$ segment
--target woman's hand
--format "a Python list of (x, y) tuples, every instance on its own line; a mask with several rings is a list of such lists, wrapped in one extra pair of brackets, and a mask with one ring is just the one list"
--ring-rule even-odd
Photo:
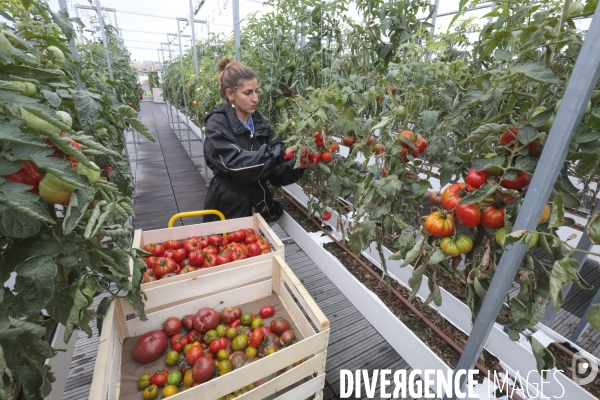
[(315, 167), (318, 163), (316, 159), (311, 160), (309, 159), (309, 155), (311, 151), (309, 147), (307, 146), (302, 146), (300, 150), (300, 164), (298, 168), (299, 169), (303, 169)]

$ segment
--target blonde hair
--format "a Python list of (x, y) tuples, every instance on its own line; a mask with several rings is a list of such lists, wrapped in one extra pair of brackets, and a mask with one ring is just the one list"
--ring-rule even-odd
[(226, 90), (230, 89), (235, 92), (242, 82), (258, 78), (254, 70), (242, 62), (234, 61), (227, 57), (223, 57), (219, 61), (217, 65), (219, 88), (219, 93), (224, 103), (229, 103), (229, 99), (226, 95)]

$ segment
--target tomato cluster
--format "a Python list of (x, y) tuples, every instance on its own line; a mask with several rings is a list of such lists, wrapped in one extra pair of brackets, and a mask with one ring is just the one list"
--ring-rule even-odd
[(399, 154), (403, 162), (405, 163), (409, 161), (408, 157), (409, 151), (413, 158), (415, 158), (426, 151), (428, 147), (428, 142), (422, 137), (416, 137), (412, 131), (406, 130), (402, 130), (398, 135), (398, 144), (402, 145), (402, 150)]
[[(262, 307), (257, 314), (245, 312), (238, 306), (224, 308), (220, 313), (212, 308), (203, 308), (193, 315), (187, 315), (182, 318), (170, 317), (163, 324), (163, 328), (148, 332), (138, 338), (134, 345), (133, 358), (140, 363), (150, 363), (164, 357), (166, 367), (178, 367), (173, 370), (161, 369), (153, 374), (143, 373), (138, 380), (138, 389), (143, 391), (144, 399), (156, 399), (161, 387), (163, 399), (222, 375), (269, 355), (296, 342), (296, 336), (288, 320), (280, 317), (273, 318), (267, 327), (264, 320), (274, 316), (275, 310), (273, 306), (267, 305)], [(262, 379), (229, 395), (235, 397), (272, 379), (275, 375)]]
[(168, 240), (160, 244), (154, 243), (145, 245), (143, 249), (152, 255), (142, 258), (148, 268), (144, 275), (143, 282), (145, 283), (181, 274), (195, 271), (202, 268), (207, 268), (272, 252), (270, 243), (259, 234), (255, 233), (253, 228), (235, 230), (226, 235), (215, 234), (206, 236), (197, 236), (189, 237), (181, 241), (175, 240)]
[(339, 146), (337, 142), (329, 143), (327, 147), (324, 144), (324, 137), (322, 132), (314, 132), (313, 137), (315, 144), (319, 150), (317, 153), (313, 152), (309, 153), (309, 160), (317, 160), (317, 164), (322, 161), (327, 163), (333, 160), (333, 153), (338, 150)]

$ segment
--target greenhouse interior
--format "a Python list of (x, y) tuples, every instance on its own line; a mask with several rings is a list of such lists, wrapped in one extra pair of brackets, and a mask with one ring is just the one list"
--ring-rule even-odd
[(125, 0), (0, 0), (0, 278), (0, 400), (75, 399), (329, 400), (348, 399), (558, 399), (600, 399), (600, 17), (597, 0), (397, 0)]

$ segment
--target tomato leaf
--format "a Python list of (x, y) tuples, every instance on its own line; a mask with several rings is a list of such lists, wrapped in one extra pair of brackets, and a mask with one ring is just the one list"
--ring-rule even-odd
[(552, 70), (547, 67), (543, 62), (531, 62), (529, 63), (521, 64), (517, 64), (513, 66), (510, 70), (510, 74), (507, 75), (507, 78), (515, 74), (521, 74), (530, 79), (538, 82), (554, 84), (558, 84), (561, 82), (556, 76)]
[(534, 325), (541, 321), (545, 313), (545, 306), (535, 301), (524, 303), (517, 298), (513, 298), (510, 303), (510, 309), (513, 320), (519, 328), (524, 329)]
[(481, 202), (484, 199), (495, 192), (499, 187), (496, 185), (491, 185), (485, 182), (479, 189), (473, 192), (468, 193), (462, 200), (460, 200), (459, 204), (473, 204)]
[(438, 111), (434, 111), (426, 110), (422, 112), (422, 122), (423, 128), (425, 131), (429, 131), (433, 129), (436, 125), (440, 112)]
[(553, 110), (547, 110), (537, 114), (532, 118), (529, 121), (532, 126), (538, 128), (542, 126), (548, 122), (548, 121), (553, 114)]
[(524, 157), (520, 157), (516, 160), (515, 165), (515, 167), (522, 170), (526, 172), (532, 173), (534, 172), (537, 165), (537, 160), (531, 157), (526, 156)]
[(63, 16), (62, 11), (60, 13), (56, 13), (50, 10), (52, 17), (53, 22), (59, 27), (65, 36), (67, 40), (73, 39), (74, 35), (74, 31), (72, 27), (71, 23), (68, 19), (68, 14)]
[(56, 265), (50, 256), (46, 255), (37, 255), (26, 260), (17, 266), (16, 271), (17, 274), (14, 291), (16, 292), (15, 300), (20, 304), (25, 313), (29, 314), (33, 314), (45, 308), (48, 301), (52, 298), (54, 286), (54, 279), (57, 269)]
[(43, 89), (40, 91), (49, 104), (54, 107), (59, 107), (62, 101), (62, 99), (54, 92), (47, 90)]
[(47, 211), (39, 202), (40, 197), (27, 191), (31, 188), (27, 185), (14, 182), (4, 182), (0, 184), (0, 231), (4, 236), (22, 238), (33, 235), (39, 231), (40, 227), (40, 222), (45, 222), (51, 224), (55, 222), (50, 216)]
[(511, 340), (516, 342), (520, 340), (520, 333), (517, 331), (513, 329), (512, 329), (508, 331), (508, 336)]
[(547, 372), (555, 367), (555, 359), (551, 351), (549, 350), (532, 335), (527, 335), (527, 338), (530, 343), (532, 347), (532, 351), (536, 360), (537, 371), (541, 374), (545, 380)]
[(564, 300), (563, 298), (562, 287), (573, 280), (576, 277), (578, 269), (578, 262), (568, 256), (554, 262), (550, 278), (550, 291), (551, 299), (556, 310), (559, 310), (562, 305)]
[(17, 143), (25, 145), (45, 148), (49, 149), (48, 145), (44, 144), (39, 135), (31, 133), (26, 132), (22, 132), (18, 125), (22, 122), (19, 118), (14, 117), (10, 117), (8, 123), (2, 123), (2, 129), (0, 129), (0, 140), (8, 142)]
[(596, 245), (600, 243), (600, 212), (595, 212), (592, 217), (587, 227), (586, 226), (586, 231), (592, 243)]
[(539, 135), (537, 130), (531, 125), (527, 124), (520, 129), (518, 135), (518, 141), (523, 144), (528, 144), (533, 142), (537, 139)]
[(409, 286), (412, 290), (410, 295), (407, 301), (413, 301), (416, 297), (421, 286), (424, 273), (426, 272), (427, 263), (421, 263), (413, 272), (408, 282)]
[(93, 201), (96, 190), (88, 189), (84, 189), (76, 188), (71, 197), (69, 205), (66, 210), (62, 226), (65, 234), (70, 234), (83, 217), (88, 207)]
[(548, 223), (550, 229), (562, 226), (564, 219), (564, 211), (563, 196), (558, 195), (553, 198), (553, 205)]
[(506, 157), (502, 155), (498, 155), (490, 158), (472, 158), (472, 164), (476, 171), (480, 172), (488, 169), (492, 167), (503, 167), (503, 165), (506, 161)]
[(502, 133), (509, 127), (505, 124), (487, 123), (480, 126), (474, 131), (465, 139), (460, 142), (460, 144), (467, 144), (474, 143), (481, 140), (497, 134)]
[(155, 141), (155, 139), (150, 131), (146, 125), (142, 122), (136, 118), (126, 118), (125, 121), (131, 125), (134, 129), (140, 133), (149, 140), (153, 142)]
[[(404, 267), (408, 265), (418, 258), (421, 253), (423, 247), (425, 242), (425, 236), (422, 236), (415, 244), (411, 250), (409, 250), (405, 257), (403, 262), (399, 267)], [(392, 260), (398, 260), (402, 259), (403, 254), (396, 253), (389, 257)]]
[(0, 169), (0, 173), (2, 176), (12, 174), (19, 171), (23, 166), (23, 162), (19, 161), (12, 161), (2, 158), (0, 158)]
[(75, 103), (75, 109), (77, 112), (78, 119), (86, 131), (92, 131), (93, 123), (99, 118), (102, 107), (101, 103), (88, 92), (84, 90), (79, 89), (74, 92), (73, 96)]

